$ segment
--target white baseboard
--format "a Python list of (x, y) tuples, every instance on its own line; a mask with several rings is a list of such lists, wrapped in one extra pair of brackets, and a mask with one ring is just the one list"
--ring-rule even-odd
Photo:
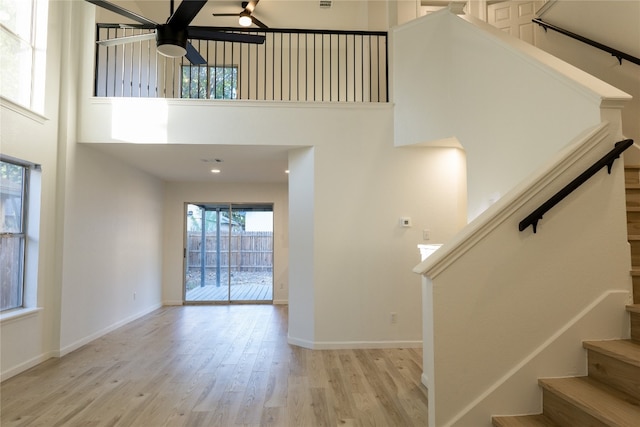
[(351, 349), (372, 349), (395, 348), (422, 348), (422, 341), (357, 341), (331, 342), (327, 341), (321, 342), (310, 341), (288, 336), (288, 343), (302, 347), (315, 350), (328, 350)]
[(45, 361), (51, 358), (56, 357), (54, 352), (48, 352), (33, 358), (9, 369), (1, 373), (0, 374), (0, 381), (4, 381), (31, 368), (36, 366)]
[(117, 322), (101, 330), (94, 333), (60, 349), (56, 352), (53, 352), (55, 357), (61, 357), (69, 353), (110, 332), (123, 326), (128, 323), (154, 311), (162, 307), (162, 304), (155, 304), (135, 314)]
[(167, 306), (179, 306), (184, 305), (183, 301), (181, 300), (177, 300), (173, 301), (163, 301), (162, 305)]

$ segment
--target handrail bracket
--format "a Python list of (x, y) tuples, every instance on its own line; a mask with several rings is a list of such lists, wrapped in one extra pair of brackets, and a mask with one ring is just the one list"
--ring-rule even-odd
[(537, 229), (538, 221), (542, 218), (544, 214), (585, 182), (597, 172), (605, 166), (607, 166), (608, 174), (611, 174), (612, 168), (615, 160), (619, 158), (623, 151), (630, 147), (633, 143), (632, 138), (616, 142), (614, 148), (580, 175), (546, 201), (519, 223), (519, 231), (523, 231), (531, 224), (534, 234), (537, 233)]

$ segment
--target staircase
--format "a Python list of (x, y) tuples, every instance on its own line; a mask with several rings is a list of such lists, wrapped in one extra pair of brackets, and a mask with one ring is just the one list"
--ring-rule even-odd
[(537, 415), (493, 417), (493, 425), (497, 427), (523, 427), (546, 426), (568, 427), (585, 426), (617, 426), (640, 427), (640, 165), (635, 166), (625, 166), (628, 238), (631, 248), (633, 291), (633, 304), (625, 308), (630, 313), (631, 329), (631, 340), (592, 341), (583, 343), (583, 347), (587, 350), (588, 364), (588, 377), (579, 377), (538, 379), (543, 392), (543, 413)]

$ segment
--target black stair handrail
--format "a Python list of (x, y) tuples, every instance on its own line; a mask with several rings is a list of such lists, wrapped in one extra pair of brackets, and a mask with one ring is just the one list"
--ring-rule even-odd
[(545, 32), (550, 29), (582, 42), (602, 50), (609, 53), (617, 58), (621, 65), (623, 59), (636, 64), (636, 65), (640, 65), (640, 58), (631, 55), (613, 48), (564, 29), (548, 23), (539, 18), (535, 18), (531, 20), (544, 28)]
[(619, 155), (633, 144), (633, 139), (626, 139), (616, 143), (613, 149), (576, 178), (541, 205), (523, 220), (519, 224), (519, 231), (524, 231), (530, 224), (533, 228), (533, 233), (537, 233), (537, 222), (542, 219), (544, 214), (585, 182), (603, 167), (606, 166), (610, 175), (614, 161), (621, 156)]

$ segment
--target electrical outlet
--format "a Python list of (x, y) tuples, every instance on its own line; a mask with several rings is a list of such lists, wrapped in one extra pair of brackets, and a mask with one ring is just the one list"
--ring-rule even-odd
[(423, 240), (430, 240), (430, 230), (428, 229), (424, 229), (423, 232)]
[(390, 315), (390, 322), (393, 324), (397, 323), (397, 313), (393, 312), (391, 312)]
[(282, 290), (284, 289), (284, 284), (282, 283), (280, 283), (279, 289)]
[(137, 296), (135, 291), (134, 293), (133, 291), (133, 300), (135, 301), (136, 300), (136, 296)]

